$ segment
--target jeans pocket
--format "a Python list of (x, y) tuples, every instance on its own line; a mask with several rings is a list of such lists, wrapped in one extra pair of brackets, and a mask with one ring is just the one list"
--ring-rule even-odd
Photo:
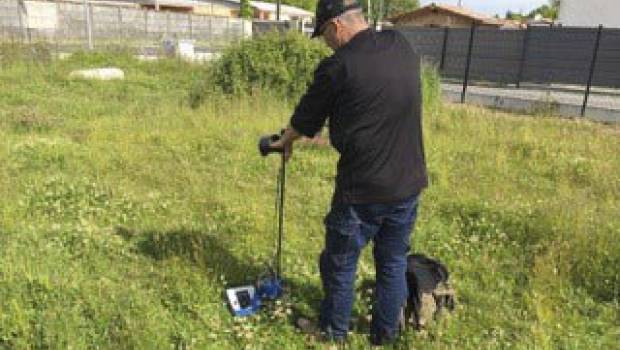
[(341, 266), (346, 265), (348, 261), (355, 261), (348, 258), (354, 258), (359, 254), (360, 246), (358, 239), (361, 224), (352, 207), (349, 206), (333, 207), (324, 220), (326, 231), (325, 251), (329, 256), (331, 261), (336, 264)]

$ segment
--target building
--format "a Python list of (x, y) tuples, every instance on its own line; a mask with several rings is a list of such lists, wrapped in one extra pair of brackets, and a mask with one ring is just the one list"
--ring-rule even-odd
[(239, 17), (240, 6), (238, 1), (228, 0), (144, 0), (134, 0), (143, 8), (163, 11), (180, 12), (184, 12), (202, 15), (229, 17)]
[[(292, 6), (282, 4), (280, 10), (280, 20), (299, 20), (305, 22), (313, 21), (314, 13), (303, 9)], [(250, 1), (250, 5), (254, 11), (254, 18), (264, 20), (276, 20), (277, 5), (274, 3), (259, 1)]]
[(532, 19), (528, 19), (527, 21), (527, 25), (529, 26), (542, 27), (551, 27), (556, 25), (557, 24), (554, 20), (549, 18), (545, 18), (540, 15), (536, 15), (536, 17)]
[(620, 0), (591, 0), (587, 1), (579, 0), (563, 0), (560, 2), (559, 17), (559, 22), (564, 26), (595, 27), (601, 25), (611, 28), (620, 28)]
[[(151, 9), (157, 9), (163, 11), (184, 12), (188, 12), (196, 14), (207, 15), (231, 17), (239, 17), (240, 9), (240, 0), (135, 0), (141, 7)], [(277, 4), (271, 3), (260, 1), (250, 1), (250, 6), (253, 12), (253, 18), (263, 20), (276, 20)], [(305, 22), (312, 21), (314, 14), (303, 9), (287, 5), (281, 5), (280, 14), (280, 19), (285, 21), (292, 20), (300, 20)]]
[(516, 23), (476, 13), (466, 8), (448, 5), (431, 3), (433, 4), (419, 8), (413, 11), (401, 14), (388, 20), (395, 26), (441, 27), (448, 27), (459, 28), (470, 27), (474, 24), (480, 26), (500, 28), (520, 26)]

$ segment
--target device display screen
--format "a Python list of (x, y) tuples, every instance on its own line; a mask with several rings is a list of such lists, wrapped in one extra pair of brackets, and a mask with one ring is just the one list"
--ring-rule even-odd
[(241, 291), (237, 291), (236, 294), (237, 299), (241, 308), (246, 308), (250, 306), (251, 306), (251, 298), (249, 293), (246, 289)]

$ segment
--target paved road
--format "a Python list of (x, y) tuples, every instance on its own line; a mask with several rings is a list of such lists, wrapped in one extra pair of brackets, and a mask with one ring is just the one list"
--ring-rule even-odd
[[(553, 104), (556, 108), (559, 115), (570, 117), (579, 117), (584, 97), (584, 91), (574, 87), (567, 87), (548, 89), (538, 86), (526, 86), (519, 89), (511, 87), (468, 86), (467, 100), (471, 103), (500, 108), (518, 110), (532, 110), (539, 109), (545, 105)], [(596, 120), (610, 122), (620, 122), (620, 90), (606, 89), (593, 89), (589, 99), (586, 117)], [(463, 85), (451, 83), (442, 83), (442, 89), (445, 97), (452, 101), (459, 102)]]

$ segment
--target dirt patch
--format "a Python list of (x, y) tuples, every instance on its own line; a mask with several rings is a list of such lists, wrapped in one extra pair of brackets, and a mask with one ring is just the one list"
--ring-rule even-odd
[(24, 132), (46, 132), (62, 123), (62, 119), (46, 116), (40, 113), (35, 109), (28, 107), (23, 107), (9, 120), (14, 130)]

